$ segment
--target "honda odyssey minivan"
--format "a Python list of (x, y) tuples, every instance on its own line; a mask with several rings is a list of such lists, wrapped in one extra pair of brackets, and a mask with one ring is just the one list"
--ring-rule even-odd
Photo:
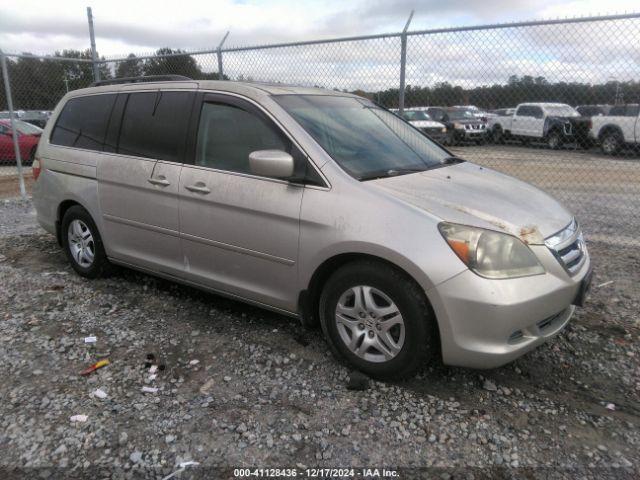
[(145, 79), (134, 83), (112, 82), (68, 93), (57, 106), (43, 134), (36, 154), (34, 198), (39, 223), (57, 238), (77, 274), (93, 279), (107, 273), (112, 264), (125, 266), (297, 317), (306, 325), (319, 324), (332, 351), (354, 367), (378, 379), (409, 377), (429, 359), (440, 357), (446, 364), (487, 369), (508, 363), (561, 331), (584, 300), (591, 278), (590, 261), (578, 221), (554, 199), (530, 185), (455, 156), (397, 116), (358, 96), (328, 90), (235, 82)]

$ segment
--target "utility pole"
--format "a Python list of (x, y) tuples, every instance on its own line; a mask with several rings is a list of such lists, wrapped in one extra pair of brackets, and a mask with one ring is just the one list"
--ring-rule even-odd
[(91, 7), (87, 7), (87, 14), (89, 27), (92, 61), (94, 80), (96, 82), (100, 81), (100, 75), (99, 66), (97, 62), (98, 58), (96, 48), (94, 28), (93, 18), (92, 11)]
[(407, 31), (411, 22), (412, 18), (414, 14), (414, 10), (412, 10), (406, 23), (401, 36), (401, 53), (400, 76), (399, 101), (399, 114), (402, 115), (404, 110), (405, 90), (406, 61), (407, 39)]
[(222, 51), (222, 47), (228, 36), (230, 32), (228, 30), (226, 33), (219, 44), (217, 48), (218, 70), (218, 80), (223, 80), (223, 70)]
[(9, 74), (7, 66), (6, 58), (1, 49), (0, 52), (0, 66), (4, 82), (5, 92), (7, 99), (7, 104), (9, 111), (13, 145), (15, 154), (16, 164), (18, 172), (20, 193), (22, 198), (26, 198), (26, 190), (24, 180), (21, 156), (18, 141), (18, 133), (16, 127), (14, 109)]

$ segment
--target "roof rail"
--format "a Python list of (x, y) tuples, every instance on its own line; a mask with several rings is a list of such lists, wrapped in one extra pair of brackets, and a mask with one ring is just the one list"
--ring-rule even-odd
[(123, 77), (93, 82), (90, 86), (94, 87), (99, 86), (120, 84), (133, 83), (155, 82), (174, 81), (194, 80), (191, 78), (180, 75), (147, 75), (149, 76), (127, 77)]

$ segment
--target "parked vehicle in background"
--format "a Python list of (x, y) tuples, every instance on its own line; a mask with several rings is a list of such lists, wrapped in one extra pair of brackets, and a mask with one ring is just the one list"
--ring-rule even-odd
[(87, 278), (100, 277), (115, 263), (251, 303), (320, 325), (333, 352), (370, 376), (394, 380), (414, 374), (428, 359), (438, 355), (448, 364), (488, 369), (509, 362), (560, 332), (583, 301), (591, 279), (590, 259), (580, 229), (572, 214), (547, 194), (526, 183), (460, 159), (388, 111), (359, 96), (329, 90), (225, 81), (177, 81), (100, 86), (71, 92), (62, 99), (44, 133), (36, 156), (33, 197), (39, 223), (57, 238), (75, 272)]
[[(11, 117), (11, 112), (7, 110), (2, 110), (4, 111), (0, 111), (0, 120), (5, 119), (10, 119)], [(13, 113), (13, 117), (16, 119), (20, 119), (21, 117), (25, 112), (24, 110), (14, 110)]]
[[(21, 159), (24, 165), (28, 165), (32, 163), (35, 155), (37, 145), (40, 139), (43, 130), (35, 126), (20, 120), (14, 120), (15, 125), (18, 133), (18, 143)], [(3, 118), (0, 122), (0, 162), (5, 163), (15, 163), (16, 159), (11, 126), (11, 121)]]
[(31, 124), (36, 126), (40, 128), (44, 128), (51, 114), (51, 111), (47, 111), (27, 110), (20, 116), (20, 120)]
[(479, 145), (486, 141), (487, 135), (486, 122), (479, 118), (471, 111), (465, 108), (449, 107), (427, 107), (426, 110), (430, 117), (436, 121), (443, 123), (447, 129), (447, 137), (443, 143), (446, 145), (456, 145), (462, 142), (474, 142)]
[(501, 109), (492, 110), (489, 112), (493, 117), (512, 116), (516, 109), (517, 108), (503, 108)]
[(575, 142), (582, 147), (587, 147), (591, 145), (589, 134), (591, 126), (591, 120), (581, 116), (574, 108), (566, 104), (556, 103), (521, 103), (512, 115), (493, 119), (491, 123), (491, 136), (498, 144), (508, 139), (520, 139), (524, 145), (532, 141), (544, 141), (551, 149), (556, 149), (567, 143)]
[(581, 116), (586, 117), (604, 116), (607, 115), (612, 107), (609, 105), (581, 105), (576, 107), (576, 109)]
[[(447, 137), (447, 128), (443, 123), (435, 121), (431, 118), (425, 110), (419, 109), (405, 109), (403, 112), (402, 117), (413, 126), (427, 135), (432, 139), (441, 143), (445, 141)], [(391, 111), (397, 115), (400, 115), (398, 109), (391, 109)]]
[(511, 125), (511, 120), (517, 108), (502, 108), (504, 109), (492, 110), (492, 116), (488, 118), (487, 127), (487, 136), (489, 140), (495, 143), (503, 143), (504, 139), (504, 132), (503, 125)]
[(592, 117), (592, 127), (590, 132), (591, 138), (599, 143), (603, 153), (610, 155), (617, 154), (624, 146), (637, 147), (640, 145), (640, 104), (629, 104), (625, 105), (617, 105), (612, 107), (607, 116)]
[(463, 109), (471, 112), (475, 117), (480, 119), (486, 122), (488, 118), (491, 115), (486, 111), (481, 109), (474, 105), (454, 105), (453, 108)]

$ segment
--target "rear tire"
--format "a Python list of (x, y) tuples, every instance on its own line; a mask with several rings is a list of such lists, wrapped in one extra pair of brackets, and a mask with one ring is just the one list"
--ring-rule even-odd
[(622, 141), (621, 137), (619, 133), (615, 131), (611, 131), (604, 134), (601, 139), (601, 148), (602, 152), (606, 155), (616, 155), (620, 150), (622, 146)]
[(106, 276), (111, 273), (112, 267), (107, 258), (99, 232), (90, 214), (82, 206), (76, 205), (69, 208), (65, 213), (61, 223), (61, 234), (62, 244), (66, 255), (73, 269), (81, 276), (92, 279)]
[(439, 346), (436, 322), (422, 290), (405, 274), (382, 262), (364, 260), (345, 265), (336, 271), (325, 284), (319, 303), (320, 322), (325, 336), (334, 354), (369, 376), (383, 380), (402, 379), (413, 376), (429, 357), (435, 356)]

